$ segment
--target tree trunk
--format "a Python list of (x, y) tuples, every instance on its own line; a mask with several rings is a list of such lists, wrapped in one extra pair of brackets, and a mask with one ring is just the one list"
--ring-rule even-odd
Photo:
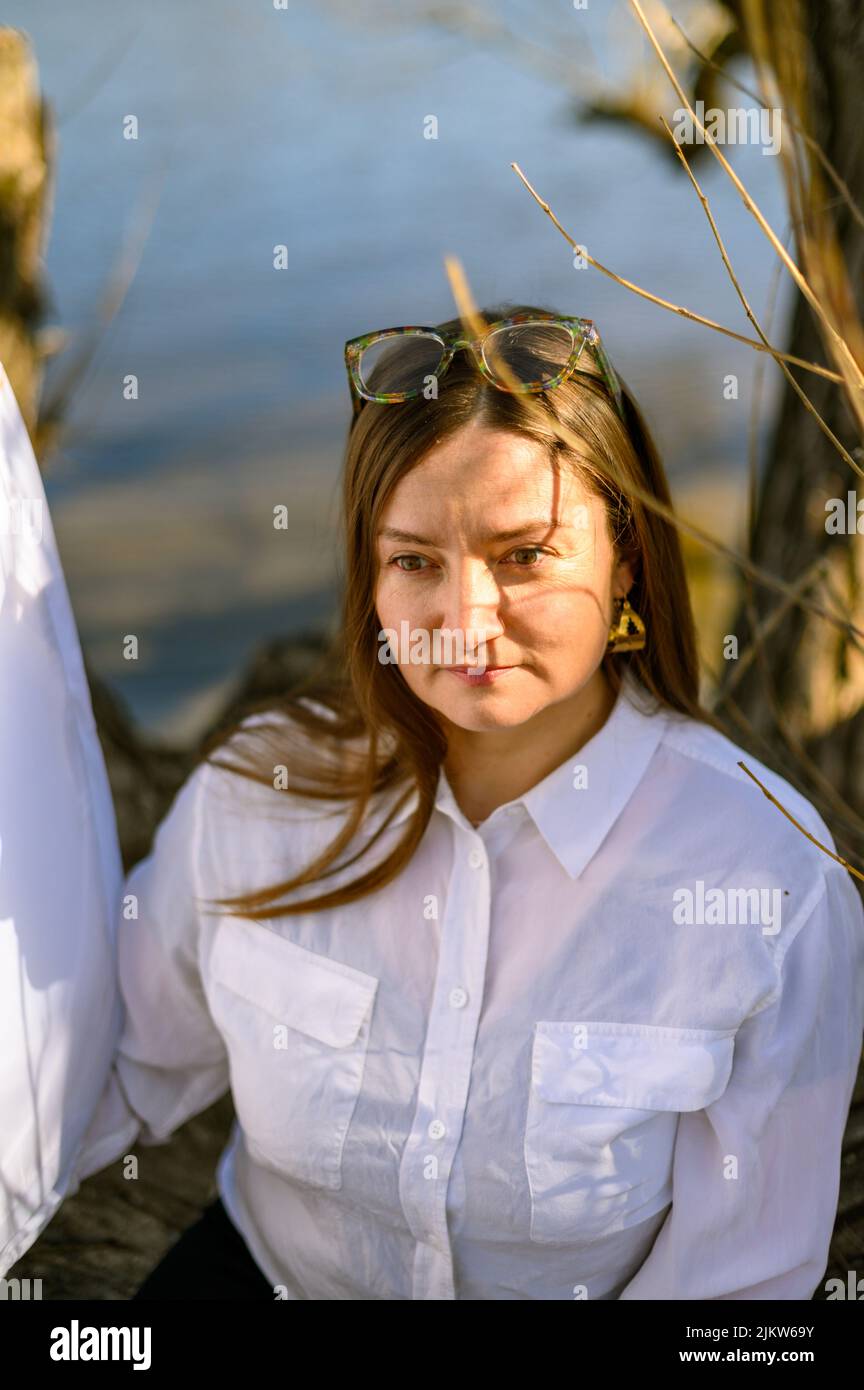
[(35, 63), (26, 36), (13, 28), (0, 28), (0, 360), (4, 364), (30, 435), (34, 439), (41, 375), (41, 352), (38, 333), (44, 303), (40, 281), (42, 248), (47, 220), (51, 167), (49, 125), (46, 109), (40, 95)]
[[(772, 691), (783, 722), (846, 803), (864, 816), (864, 658), (834, 625), (811, 613), (796, 608), (765, 642), (767, 672), (754, 662), (736, 687), (732, 696), (761, 740), (751, 750), (781, 771), (819, 806), (841, 849), (857, 867), (864, 848), (861, 837), (843, 826), (842, 808), (821, 797), (817, 781), (803, 776), (777, 728), (768, 695)], [(829, 589), (846, 617), (864, 629), (864, 594), (861, 538), (855, 534), (829, 534), (826, 530), (826, 504), (831, 497), (846, 500), (849, 490), (864, 499), (864, 484), (838, 454), (787, 384), (761, 477), (751, 556), (760, 566), (792, 583), (822, 556), (829, 566)], [(862, 135), (861, 74), (864, 63), (864, 24), (857, 0), (807, 0), (804, 10), (810, 48), (811, 132), (847, 183), (858, 206), (864, 206), (864, 139)], [(835, 434), (860, 463), (864, 454), (841, 387), (813, 374), (797, 372), (797, 379)], [(826, 196), (835, 204), (835, 224), (839, 246), (847, 267), (859, 314), (864, 314), (864, 232), (829, 183)], [(804, 359), (830, 363), (809, 307), (797, 296), (789, 350)], [(774, 592), (754, 586), (755, 609), (761, 620), (782, 601)], [(753, 636), (743, 602), (730, 631), (738, 635), (742, 654)]]
[[(845, 803), (861, 817), (864, 813), (864, 658), (831, 624), (811, 613), (795, 608), (764, 643), (765, 663), (755, 662), (737, 684), (732, 697), (756, 732), (753, 740), (740, 727), (732, 735), (800, 788), (818, 806), (833, 833), (839, 852), (861, 869), (864, 844), (854, 826), (846, 827), (841, 804), (823, 795), (818, 782), (801, 767), (777, 727), (772, 708), (775, 701), (782, 722)], [(761, 479), (754, 525), (752, 559), (764, 569), (792, 583), (821, 557), (829, 565), (829, 587), (845, 617), (864, 629), (864, 545), (859, 535), (826, 532), (826, 502), (851, 492), (864, 499), (864, 483), (845, 463), (787, 384)], [(864, 63), (864, 23), (857, 0), (807, 0), (811, 132), (848, 186), (858, 206), (864, 206), (864, 147), (860, 77)], [(864, 1224), (864, 1068), (859, 1073), (843, 1144), (839, 1206), (825, 1278), (844, 1277), (861, 1253)], [(864, 461), (855, 424), (841, 388), (813, 374), (797, 372), (797, 379), (832, 430), (859, 463)], [(864, 311), (864, 232), (829, 184), (827, 196), (836, 202), (835, 229), (860, 316)], [(798, 295), (788, 351), (807, 360), (830, 363), (810, 309)], [(782, 601), (776, 593), (754, 585), (754, 605), (760, 621)], [(739, 635), (739, 651), (744, 652), (753, 636), (743, 601), (730, 630)], [(824, 1285), (814, 1297), (825, 1299)], [(828, 599), (825, 588), (815, 596)]]

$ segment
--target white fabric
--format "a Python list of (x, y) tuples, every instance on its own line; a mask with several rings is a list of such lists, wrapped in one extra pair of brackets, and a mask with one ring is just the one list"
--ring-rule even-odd
[(0, 365), (0, 1058), (0, 1276), (24, 1254), (50, 1219), (68, 1188), (73, 1160), (107, 1080), (123, 1012), (116, 981), (115, 936), (122, 871), (113, 807), (73, 618), (39, 470), (8, 377)]
[[(848, 873), (804, 838), (735, 764), (740, 756), (813, 835), (834, 848), (821, 817), (786, 782), (710, 728), (641, 703), (629, 678), (607, 723), (576, 756), (474, 830), (441, 775), (436, 806), (418, 850), (396, 881), (357, 903), (262, 923), (210, 914), (201, 899), (269, 886), (309, 862), (334, 833), (340, 819), (211, 765), (193, 771), (159, 830), (153, 852), (129, 876), (139, 918), (119, 922), (119, 975), (128, 1015), (113, 1073), (78, 1170), (85, 1177), (140, 1140), (156, 1144), (231, 1086), (238, 1118), (217, 1169), (221, 1198), (267, 1278), (290, 1299), (809, 1299), (823, 1275), (837, 1202), (841, 1140), (857, 1069), (864, 1025), (864, 912)], [(735, 890), (777, 890), (782, 916), (748, 919)], [(370, 852), (376, 858), (397, 841), (411, 803)], [(680, 922), (680, 889), (692, 890), (696, 922)], [(707, 906), (718, 888), (729, 908), (718, 923)], [(260, 731), (258, 715), (248, 718), (236, 747)], [(327, 881), (335, 887), (367, 866), (362, 862)], [(362, 835), (379, 824), (384, 804), (376, 805)]]

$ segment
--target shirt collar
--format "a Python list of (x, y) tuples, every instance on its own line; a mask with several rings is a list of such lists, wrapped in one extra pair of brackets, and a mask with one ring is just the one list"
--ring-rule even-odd
[[(548, 845), (571, 878), (577, 878), (589, 862), (630, 799), (649, 764), (666, 728), (666, 713), (627, 668), (615, 704), (603, 727), (581, 748), (520, 797), (492, 813), (500, 819), (512, 807), (523, 806)], [(460, 809), (442, 766), (434, 806), (462, 826), (474, 830)], [(399, 825), (416, 809), (418, 795), (415, 789), (391, 824)], [(576, 786), (574, 768), (584, 768), (584, 786)]]
[[(604, 725), (586, 744), (521, 798), (542, 836), (572, 879), (579, 877), (626, 806), (647, 769), (666, 727), (665, 711), (627, 670), (616, 703)], [(573, 768), (584, 768), (585, 786), (577, 786)]]

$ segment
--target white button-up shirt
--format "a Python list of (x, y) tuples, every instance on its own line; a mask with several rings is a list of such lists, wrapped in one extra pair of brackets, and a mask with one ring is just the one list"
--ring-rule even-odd
[[(808, 1299), (824, 1273), (838, 1196), (841, 1140), (861, 1051), (864, 1022), (864, 912), (848, 872), (809, 842), (736, 765), (739, 756), (815, 837), (834, 849), (827, 826), (790, 785), (708, 726), (639, 701), (630, 675), (605, 726), (574, 756), (475, 829), (462, 813), (442, 770), (434, 811), (420, 846), (397, 879), (360, 902), (263, 922), (209, 914), (195, 897), (231, 894), (278, 882), (308, 863), (333, 836), (342, 816), (205, 764), (191, 774), (158, 831), (153, 851), (128, 877), (118, 948), (126, 1029), (78, 1171), (84, 1176), (123, 1153), (134, 1140), (157, 1143), (231, 1087), (237, 1118), (216, 1174), (222, 1200), (266, 1278), (288, 1299)], [(381, 837), (380, 853), (395, 845), (413, 800)], [(346, 882), (368, 866), (366, 859), (327, 882)], [(384, 817), (376, 802), (363, 834)]]
[(113, 947), (118, 897), (124, 877), (111, 791), (92, 711), (82, 654), (40, 472), (9, 378), (0, 362), (0, 1277), (4, 1277), (40, 1235), (69, 1189), (81, 1143), (110, 1074), (122, 1020)]

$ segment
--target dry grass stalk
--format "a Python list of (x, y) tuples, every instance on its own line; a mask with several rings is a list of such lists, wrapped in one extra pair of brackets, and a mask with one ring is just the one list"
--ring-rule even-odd
[(798, 358), (719, 324), (685, 307), (664, 299), (626, 279), (598, 261), (566, 231), (547, 202), (540, 197), (517, 163), (513, 162), (511, 166), (540, 206), (574, 250), (578, 250), (583, 259), (589, 264), (624, 288), (670, 312), (708, 328), (762, 352), (838, 383), (843, 381), (842, 375), (822, 365)]
[(791, 814), (783, 805), (764, 785), (746, 765), (743, 761), (739, 760), (738, 764), (760, 788), (768, 799), (778, 808), (803, 835), (827, 855), (843, 866), (860, 880), (864, 881), (864, 874), (857, 869), (844, 858), (836, 854), (810, 834)]
[[(850, 346), (835, 325), (827, 301), (823, 303), (789, 253), (713, 138), (701, 123), (671, 66), (638, 0), (628, 0), (681, 101), (707, 145), (734, 185), (748, 211), (752, 214), (814, 313), (824, 333), (826, 344), (840, 367), (844, 382), (849, 390), (851, 403), (864, 435), (864, 373)], [(769, 108), (780, 105), (775, 96), (776, 86), (768, 65), (769, 44), (762, 0), (744, 0), (753, 55), (767, 95), (765, 103)], [(797, 195), (807, 192), (807, 182), (801, 176), (800, 165), (795, 165), (795, 174), (787, 185), (793, 220), (803, 210)], [(780, 32), (784, 38), (772, 47), (771, 56), (777, 62), (790, 52), (783, 45), (793, 31), (784, 24)], [(833, 246), (832, 267), (836, 273), (839, 256), (833, 235), (822, 217), (820, 230)], [(788, 67), (796, 67), (800, 87), (801, 58), (799, 33), (793, 61)], [(790, 155), (784, 145), (780, 150), (784, 166), (788, 171)], [(816, 208), (811, 206), (814, 223), (818, 216)], [(797, 7), (797, 0), (786, 0), (789, 6)]]
[[(671, 524), (738, 566), (758, 583), (779, 593), (795, 604), (815, 613), (842, 630), (859, 649), (864, 650), (856, 638), (864, 636), (864, 631), (846, 619), (808, 598), (796, 587), (753, 564), (747, 557), (694, 524), (683, 519), (653, 495), (631, 483), (625, 484), (619, 476), (613, 475), (613, 480), (643, 505), (656, 512)], [(467, 330), (476, 334), (482, 332), (483, 325), (461, 265), (455, 257), (446, 256), (445, 265), (459, 313)], [(577, 456), (584, 445), (576, 434), (560, 421), (550, 422), (544, 413), (542, 420), (547, 426), (551, 423), (555, 431)], [(529, 412), (533, 407), (530, 396), (524, 396), (524, 402)]]
[(858, 475), (864, 478), (864, 470), (852, 457), (836, 436), (793, 376), (780, 353), (774, 352), (743, 290), (732, 266), (724, 243), (711, 210), (709, 202), (694, 174), (685, 154), (677, 142), (665, 117), (660, 118), (671, 140), (675, 151), (687, 174), (699, 198), (718, 247), (724, 265), (748, 317), (765, 345), (776, 359), (788, 382), (810, 414), (815, 418), (819, 427), (842, 457)]

